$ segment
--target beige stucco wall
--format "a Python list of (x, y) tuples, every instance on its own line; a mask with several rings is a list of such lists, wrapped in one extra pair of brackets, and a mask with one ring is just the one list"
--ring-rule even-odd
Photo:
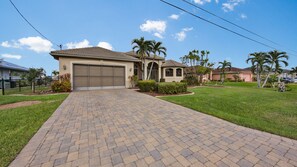
[[(181, 82), (179, 81), (183, 80), (184, 76), (184, 69), (179, 67), (167, 67), (169, 68), (164, 68), (162, 69), (163, 75), (164, 80), (165, 78), (165, 82), (174, 82), (172, 81), (177, 82)], [(166, 69), (173, 69), (173, 76), (169, 77), (170, 76), (166, 76)], [(176, 76), (176, 69), (182, 69), (182, 76)]]
[[(76, 58), (70, 58), (60, 57), (59, 60), (59, 74), (62, 75), (68, 73), (72, 74), (71, 75), (71, 84), (73, 81), (73, 69), (72, 71), (73, 64), (81, 64), (100, 65), (109, 65), (120, 66), (124, 66), (125, 68), (125, 87), (127, 88), (131, 87), (129, 76), (132, 76), (133, 74), (134, 63), (132, 62), (115, 61), (101, 60), (86, 59)], [(64, 65), (66, 66), (66, 70), (64, 70)]]

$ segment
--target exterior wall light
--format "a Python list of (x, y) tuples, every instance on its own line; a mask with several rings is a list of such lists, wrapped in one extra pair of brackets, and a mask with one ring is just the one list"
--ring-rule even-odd
[(67, 69), (66, 65), (63, 65), (63, 70), (66, 70)]

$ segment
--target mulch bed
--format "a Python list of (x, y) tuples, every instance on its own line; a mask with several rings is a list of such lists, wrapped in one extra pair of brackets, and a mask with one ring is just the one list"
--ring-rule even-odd
[(139, 90), (135, 90), (138, 92), (149, 95), (154, 97), (159, 96), (172, 96), (181, 95), (192, 94), (192, 92), (188, 92), (176, 94), (163, 94), (155, 92), (142, 92)]
[(0, 110), (6, 109), (17, 108), (17, 107), (30, 106), (35, 104), (39, 104), (42, 102), (40, 101), (22, 101), (24, 102), (19, 102), (8, 104), (0, 105)]

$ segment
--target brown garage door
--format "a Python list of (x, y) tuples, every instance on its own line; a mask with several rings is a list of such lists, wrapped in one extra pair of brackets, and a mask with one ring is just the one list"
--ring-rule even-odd
[(119, 66), (114, 66), (90, 65), (74, 64), (73, 67), (73, 85), (75, 90), (92, 90), (96, 89), (113, 88), (118, 88), (125, 87), (125, 67)]

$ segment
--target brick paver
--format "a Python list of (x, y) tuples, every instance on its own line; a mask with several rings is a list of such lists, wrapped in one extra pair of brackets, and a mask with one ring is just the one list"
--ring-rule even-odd
[(107, 90), (74, 92), (70, 95), (30, 141), (10, 166), (126, 166), (248, 166), (297, 166), (297, 141), (263, 132), (239, 126), (171, 103), (146, 95), (138, 93), (132, 90), (123, 89), (121, 90)]

